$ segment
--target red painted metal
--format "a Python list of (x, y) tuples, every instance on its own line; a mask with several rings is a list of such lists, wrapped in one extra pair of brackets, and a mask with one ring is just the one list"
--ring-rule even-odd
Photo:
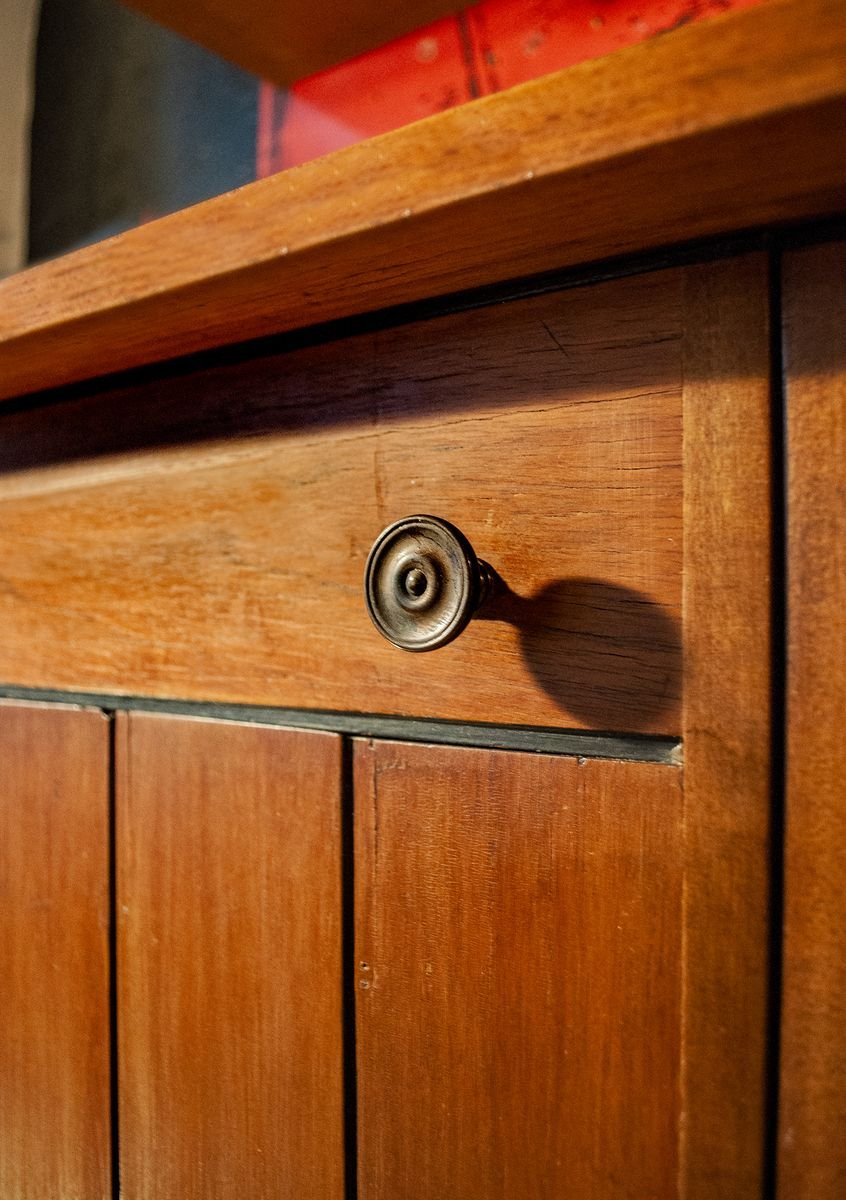
[(499, 91), (587, 59), (599, 57), (682, 25), (731, 9), (751, 7), (763, 0), (486, 0), (354, 59), (300, 81), (287, 92), (264, 82), (260, 86), (256, 174), (262, 177), (484, 95)]

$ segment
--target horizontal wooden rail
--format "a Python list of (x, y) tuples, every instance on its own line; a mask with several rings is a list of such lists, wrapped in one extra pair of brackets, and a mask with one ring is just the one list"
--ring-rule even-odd
[(174, 356), (517, 276), (789, 219), (831, 214), (846, 209), (846, 0), (776, 0), (760, 7), (728, 14), (450, 111), (262, 181), (21, 273), (0, 283), (0, 396), (8, 397)]

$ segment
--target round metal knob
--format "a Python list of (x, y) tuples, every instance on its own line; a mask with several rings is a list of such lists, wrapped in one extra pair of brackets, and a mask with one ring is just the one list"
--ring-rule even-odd
[(399, 648), (415, 652), (428, 651), (446, 645), (462, 632), (479, 607), (491, 593), (496, 576), (487, 564), (478, 559), (466, 537), (450, 523), (433, 516), (417, 515), (404, 518), (390, 525), (377, 538), (368, 557), (365, 574), (365, 590), (368, 612), (374, 624), (381, 634)]

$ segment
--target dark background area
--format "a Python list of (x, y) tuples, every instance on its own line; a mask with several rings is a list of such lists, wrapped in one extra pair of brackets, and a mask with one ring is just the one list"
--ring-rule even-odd
[(36, 262), (244, 184), (255, 178), (255, 144), (258, 84), (255, 78), (111, 0), (43, 0), (37, 48), (35, 105), (32, 132), (29, 259)]

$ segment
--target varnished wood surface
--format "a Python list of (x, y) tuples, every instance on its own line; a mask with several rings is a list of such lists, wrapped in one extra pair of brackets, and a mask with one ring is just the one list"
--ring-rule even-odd
[(330, 1), (316, 6), (306, 0), (285, 0), (284, 4), (266, 0), (241, 0), (235, 5), (226, 0), (124, 0), (134, 8), (254, 74), (285, 85), (371, 49), (456, 11), (460, 6), (457, 0), (366, 0), (347, 0), (342, 4)]
[(360, 1192), (368, 1200), (440, 1200), (448, 1195), (467, 1200), (544, 1200), (566, 1196), (589, 1200), (678, 1196), (682, 855), (681, 773), (675, 768), (393, 743), (358, 742), (355, 749), (356, 827), (356, 934)]
[(844, 0), (776, 0), (674, 33), (443, 114), (144, 226), (6, 280), (0, 286), (0, 395), (10, 396), (184, 353), (490, 282), (769, 222), (840, 211), (846, 202), (846, 9)]
[[(23, 685), (509, 723), (673, 733), (679, 730), (681, 545), (681, 385), (684, 271), (668, 271), (478, 310), (157, 383), (0, 419), (0, 681)], [(367, 616), (362, 583), (367, 552), (386, 523), (416, 512), (431, 512), (457, 524), (512, 589), (447, 648), (412, 658), (380, 638)], [(735, 384), (717, 361), (709, 365), (730, 403)]]
[(769, 902), (770, 760), (771, 456), (767, 263), (762, 255), (690, 269), (687, 273), (684, 406), (685, 536), (684, 571), (684, 834), (685, 858), (683, 1004), (684, 1052), (682, 1076), (683, 1134), (680, 1170), (685, 1200), (760, 1200), (765, 1145), (766, 1073)]
[(784, 263), (785, 358), (787, 389), (787, 534), (788, 556), (787, 760), (783, 991), (778, 1194), (781, 1200), (839, 1200), (846, 1192), (846, 780), (843, 722), (846, 711), (846, 343), (846, 242), (790, 253)]
[(117, 809), (119, 944), (118, 1010), (121, 1183), (125, 1200), (314, 1197), (341, 1200), (343, 1189), (341, 985), (340, 740), (333, 735), (124, 713), (117, 718)]
[(0, 1195), (11, 1200), (41, 1200), (78, 1197), (90, 1200), (111, 1198), (108, 927), (109, 923), (109, 725), (102, 713), (68, 707), (0, 703), (0, 1032)]

